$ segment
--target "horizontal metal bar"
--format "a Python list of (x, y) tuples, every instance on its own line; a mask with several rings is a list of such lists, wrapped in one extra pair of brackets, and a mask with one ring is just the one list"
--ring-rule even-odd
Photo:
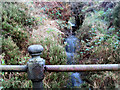
[(116, 71), (120, 70), (120, 64), (96, 64), (98, 65), (94, 64), (89, 64), (91, 65), (45, 65), (45, 69), (46, 71), (55, 72), (75, 72), (88, 71)]
[[(57, 72), (74, 72), (89, 71), (119, 71), (120, 69), (120, 64), (96, 64), (98, 65), (94, 64), (90, 64), (88, 65), (45, 65), (45, 69), (46, 71)], [(27, 72), (27, 65), (0, 65), (0, 71), (5, 72)]]
[(0, 71), (5, 72), (26, 72), (27, 70), (27, 65), (0, 65)]

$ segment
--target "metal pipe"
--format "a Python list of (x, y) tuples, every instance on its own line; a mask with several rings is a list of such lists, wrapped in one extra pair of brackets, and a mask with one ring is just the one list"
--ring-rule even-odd
[[(46, 71), (59, 72), (72, 72), (87, 71), (119, 71), (120, 69), (120, 64), (96, 64), (98, 65), (94, 64), (90, 64), (88, 65), (46, 65), (44, 66)], [(27, 65), (0, 65), (0, 71), (5, 72), (26, 72), (27, 70)]]
[(91, 65), (45, 65), (45, 69), (46, 71), (57, 72), (75, 72), (88, 71), (116, 71), (120, 70), (120, 64), (96, 64), (98, 65), (94, 64), (89, 64)]
[(5, 72), (27, 72), (27, 65), (0, 65), (0, 71)]

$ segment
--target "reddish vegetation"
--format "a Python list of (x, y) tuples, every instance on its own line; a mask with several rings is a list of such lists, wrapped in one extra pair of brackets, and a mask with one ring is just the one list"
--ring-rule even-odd
[[(45, 7), (44, 13), (48, 14), (51, 18), (52, 16), (52, 19), (61, 19), (65, 21), (68, 21), (70, 16), (71, 16), (70, 5), (68, 3), (60, 2), (34, 2), (34, 4), (38, 7)], [(48, 7), (49, 7), (49, 8), (48, 9)]]

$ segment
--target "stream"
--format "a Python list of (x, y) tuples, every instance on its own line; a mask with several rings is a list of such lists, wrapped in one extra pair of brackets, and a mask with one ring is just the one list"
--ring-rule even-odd
[[(76, 64), (74, 57), (75, 57), (76, 53), (77, 42), (79, 41), (78, 38), (75, 37), (75, 35), (70, 35), (65, 39), (65, 43), (67, 43), (66, 47), (65, 47), (67, 58), (67, 64), (69, 65)], [(67, 87), (80, 87), (80, 86), (83, 82), (80, 76), (80, 72), (71, 72), (70, 77), (70, 79)], [(79, 47), (80, 49), (80, 46)]]

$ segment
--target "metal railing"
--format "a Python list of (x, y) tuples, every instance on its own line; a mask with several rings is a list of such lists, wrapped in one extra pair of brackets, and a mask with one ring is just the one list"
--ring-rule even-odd
[(75, 72), (90, 71), (119, 71), (120, 69), (120, 64), (99, 64), (95, 65), (97, 64), (81, 65), (45, 65), (45, 61), (44, 59), (40, 57), (41, 52), (42, 54), (43, 48), (41, 45), (32, 45), (28, 47), (28, 51), (32, 57), (28, 62), (27, 65), (0, 65), (0, 71), (5, 72), (27, 72), (28, 76), (28, 78), (32, 81), (33, 85), (33, 88), (43, 88), (43, 84), (42, 81), (44, 78), (44, 71), (57, 72)]

